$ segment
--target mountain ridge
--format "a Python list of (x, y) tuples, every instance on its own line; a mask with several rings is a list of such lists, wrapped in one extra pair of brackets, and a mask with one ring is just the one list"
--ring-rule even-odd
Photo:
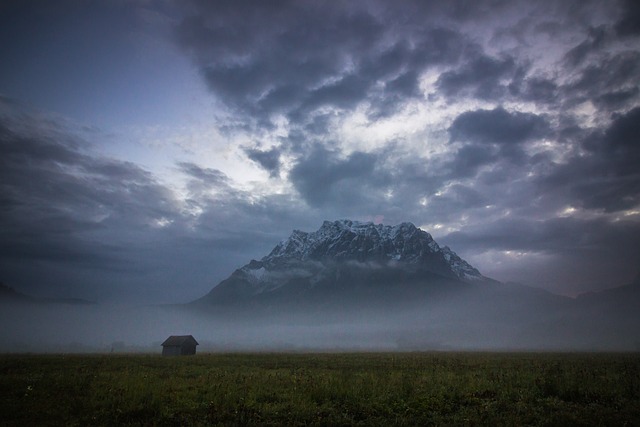
[[(281, 241), (262, 260), (253, 260), (236, 270), (207, 294), (199, 302), (231, 301), (235, 299), (253, 299), (268, 295), (318, 293), (320, 288), (346, 293), (348, 287), (366, 287), (367, 281), (384, 287), (384, 282), (411, 282), (413, 287), (419, 281), (424, 288), (429, 283), (449, 282), (452, 286), (496, 282), (482, 274), (448, 247), (439, 245), (430, 234), (411, 223), (406, 222), (393, 226), (344, 219), (333, 221), (324, 221), (320, 228), (311, 232), (294, 230), (289, 237)], [(373, 291), (373, 285), (362, 292)]]
[(436, 257), (441, 256), (449, 265), (457, 278), (465, 280), (486, 279), (479, 271), (461, 258), (447, 246), (440, 247), (430, 234), (409, 222), (404, 222), (395, 226), (387, 226), (370, 222), (362, 222), (345, 219), (331, 222), (326, 220), (316, 232), (308, 232), (294, 230), (289, 238), (280, 242), (261, 262), (271, 263), (283, 257), (301, 260), (318, 260), (381, 261), (394, 261), (412, 263), (424, 262), (429, 256)]

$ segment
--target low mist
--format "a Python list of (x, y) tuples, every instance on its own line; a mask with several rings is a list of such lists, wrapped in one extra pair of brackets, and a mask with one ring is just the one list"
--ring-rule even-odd
[(161, 343), (170, 335), (193, 335), (200, 344), (197, 352), (254, 351), (441, 351), (455, 350), (522, 351), (640, 351), (640, 322), (634, 310), (603, 311), (601, 307), (580, 303), (574, 299), (546, 295), (542, 298), (515, 298), (510, 294), (472, 292), (452, 298), (434, 298), (431, 302), (390, 307), (382, 305), (358, 306), (351, 308), (326, 306), (293, 308), (273, 307), (258, 309), (254, 307), (234, 308), (179, 306), (121, 306), (54, 304), (3, 304), (0, 313), (0, 351), (5, 353), (52, 352), (62, 353), (73, 352), (109, 353), (128, 352), (161, 353)]

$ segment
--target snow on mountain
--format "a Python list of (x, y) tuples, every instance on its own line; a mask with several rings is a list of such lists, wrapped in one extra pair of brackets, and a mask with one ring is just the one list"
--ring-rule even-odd
[(281, 242), (263, 261), (272, 261), (281, 258), (294, 258), (299, 260), (318, 259), (347, 260), (392, 260), (415, 262), (419, 256), (426, 252), (433, 252), (439, 249), (437, 244), (428, 233), (418, 229), (411, 223), (403, 223), (394, 227), (347, 220), (330, 222), (326, 220), (318, 231), (308, 233), (297, 230), (287, 239)]
[(307, 233), (296, 229), (289, 238), (279, 243), (262, 261), (266, 266), (273, 266), (284, 260), (351, 261), (397, 262), (413, 264), (419, 264), (439, 257), (443, 259), (456, 277), (463, 280), (473, 280), (484, 279), (480, 272), (462, 259), (448, 247), (440, 247), (430, 234), (407, 222), (392, 226), (347, 220), (339, 220), (333, 222), (325, 221), (318, 231)]
[(440, 249), (444, 256), (445, 260), (449, 262), (452, 269), (456, 274), (460, 278), (469, 281), (483, 280), (486, 278), (481, 275), (479, 271), (461, 258), (447, 246), (440, 248)]

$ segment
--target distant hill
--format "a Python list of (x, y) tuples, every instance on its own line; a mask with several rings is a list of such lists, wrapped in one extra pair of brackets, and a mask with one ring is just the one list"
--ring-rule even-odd
[(577, 300), (584, 304), (595, 304), (614, 307), (618, 309), (627, 306), (629, 306), (635, 309), (640, 309), (634, 302), (640, 298), (640, 275), (633, 281), (626, 285), (603, 290), (602, 291), (585, 293), (578, 296)]
[(0, 282), (0, 301), (30, 301), (33, 299), (17, 291), (11, 287)]

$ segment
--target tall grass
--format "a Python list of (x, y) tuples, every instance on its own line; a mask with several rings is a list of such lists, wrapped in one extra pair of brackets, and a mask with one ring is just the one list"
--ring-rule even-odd
[(640, 354), (600, 354), (370, 353), (328, 354), (217, 354), (170, 358), (146, 355), (51, 356), (0, 356), (0, 407), (4, 425), (373, 425), (640, 425)]

